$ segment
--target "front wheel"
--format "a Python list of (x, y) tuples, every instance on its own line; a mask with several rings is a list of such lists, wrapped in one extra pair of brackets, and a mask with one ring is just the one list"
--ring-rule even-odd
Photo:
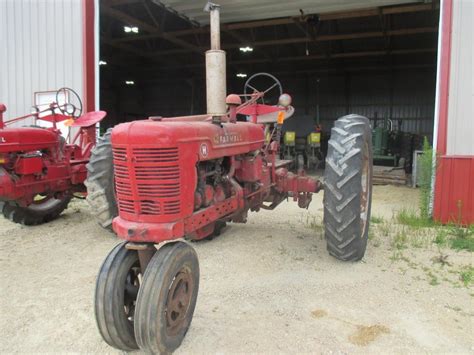
[(372, 141), (369, 120), (365, 117), (357, 115), (347, 115), (337, 120), (331, 132), (331, 137), (328, 144), (328, 151), (324, 176), (324, 214), (325, 236), (327, 243), (327, 248), (330, 254), (340, 260), (347, 261), (358, 261), (364, 256), (367, 244), (371, 208), (372, 186)]
[(98, 328), (103, 339), (111, 346), (120, 350), (127, 351), (138, 349), (134, 333), (134, 320), (137, 295), (139, 290), (142, 271), (141, 270), (137, 251), (125, 249), (126, 241), (116, 246), (108, 255), (102, 265), (96, 282), (95, 297), (95, 315)]
[(199, 265), (196, 253), (192, 247), (182, 241), (163, 245), (153, 256), (146, 269), (142, 286), (139, 290), (135, 315), (135, 335), (137, 343), (141, 350), (152, 353), (170, 353), (179, 347), (191, 323), (196, 303), (199, 285)]

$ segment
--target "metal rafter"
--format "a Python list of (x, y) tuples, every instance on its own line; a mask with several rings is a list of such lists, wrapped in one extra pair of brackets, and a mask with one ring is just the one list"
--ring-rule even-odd
[[(313, 14), (306, 16), (318, 16), (319, 21), (326, 21), (353, 18), (379, 16), (379, 14), (386, 15), (404, 13), (429, 11), (439, 7), (432, 4), (416, 4), (418, 5), (376, 8), (344, 12), (329, 13), (317, 15)], [(301, 22), (301, 16), (293, 16), (293, 17), (263, 20), (225, 24), (221, 24), (221, 31), (245, 29), (292, 24)], [(196, 27), (188, 29), (169, 32), (166, 32), (175, 37), (186, 36), (196, 34), (209, 33), (209, 26), (204, 26), (202, 27)], [(159, 34), (149, 34), (147, 35), (143, 35), (131, 37), (127, 37), (116, 39), (113, 41), (121, 42), (136, 41), (155, 38), (159, 38)]]
[[(312, 43), (340, 40), (346, 40), (383, 37), (384, 35), (383, 31), (371, 31), (369, 32), (324, 35), (318, 35)], [(259, 41), (251, 43), (254, 47), (272, 46), (291, 44), (304, 43), (308, 41), (308, 38), (304, 37), (298, 37), (297, 38), (293, 38)], [(392, 30), (386, 32), (388, 36), (399, 36), (429, 33), (435, 33), (439, 30), (435, 27), (422, 27), (418, 28), (415, 28)], [(187, 51), (183, 49), (173, 49), (169, 50), (165, 50), (154, 53), (147, 54), (152, 57), (159, 57), (169, 55), (173, 55), (186, 53)], [(222, 49), (232, 49), (239, 48), (241, 44), (237, 44), (224, 44)], [(206, 50), (206, 47), (200, 47), (201, 52)]]
[[(133, 24), (138, 26), (142, 29), (153, 34), (159, 38), (161, 38), (176, 45), (187, 49), (190, 51), (198, 53), (202, 55), (203, 53), (200, 48), (181, 39), (177, 38), (172, 34), (160, 31), (159, 27), (155, 26), (136, 18), (120, 10), (104, 5), (101, 8), (103, 14), (117, 19), (129, 24)], [(113, 41), (109, 41), (108, 44), (115, 45), (120, 43)], [(137, 55), (139, 51), (137, 48)]]

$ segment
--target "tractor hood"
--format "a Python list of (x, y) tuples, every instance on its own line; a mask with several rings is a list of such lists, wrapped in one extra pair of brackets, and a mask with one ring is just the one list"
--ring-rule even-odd
[(30, 127), (26, 127), (24, 128), (5, 128), (0, 130), (0, 153), (17, 152), (23, 152), (40, 150), (52, 147), (58, 144), (58, 134), (55, 133), (47, 129)]
[(117, 125), (112, 132), (112, 146), (126, 148), (127, 146), (136, 147), (178, 147), (185, 148), (187, 153), (199, 154), (198, 160), (208, 160), (247, 153), (260, 149), (264, 142), (264, 131), (261, 125), (246, 122), (215, 124), (208, 122), (164, 122), (148, 120), (143, 120)]

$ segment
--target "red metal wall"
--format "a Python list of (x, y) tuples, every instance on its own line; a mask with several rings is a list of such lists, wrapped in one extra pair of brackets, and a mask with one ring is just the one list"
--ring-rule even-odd
[(465, 224), (474, 224), (474, 155), (447, 155), (447, 142), (449, 138), (447, 132), (448, 120), (456, 120), (456, 116), (448, 115), (449, 92), (450, 82), (450, 68), (452, 33), (452, 12), (453, 0), (442, 0), (442, 25), (440, 33), (441, 44), (439, 56), (440, 56), (438, 84), (439, 96), (439, 111), (437, 152), (441, 155), (438, 164), (435, 184), (433, 214), (434, 219), (443, 223), (458, 222)]
[(474, 224), (474, 156), (442, 156), (439, 161), (437, 170), (434, 203), (434, 219), (443, 222), (441, 223), (460, 222), (464, 224)]

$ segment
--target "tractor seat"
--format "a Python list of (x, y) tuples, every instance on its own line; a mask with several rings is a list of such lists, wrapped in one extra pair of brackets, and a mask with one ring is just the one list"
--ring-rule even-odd
[(92, 111), (94, 112), (89, 112), (81, 116), (77, 119), (74, 122), (71, 126), (74, 127), (90, 127), (101, 121), (106, 115), (107, 113), (104, 111)]

